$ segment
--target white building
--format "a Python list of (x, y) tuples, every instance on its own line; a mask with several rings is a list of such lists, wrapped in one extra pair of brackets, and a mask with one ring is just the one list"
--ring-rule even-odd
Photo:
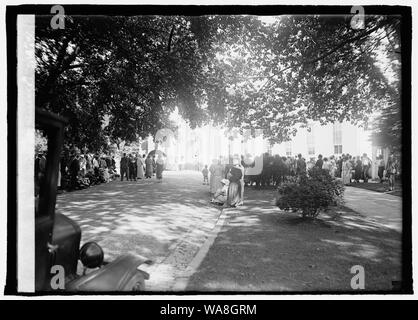
[(365, 152), (370, 158), (372, 155), (372, 143), (370, 139), (370, 132), (347, 122), (330, 124), (322, 126), (318, 123), (312, 123), (306, 128), (299, 128), (296, 135), (290, 141), (274, 145), (271, 151), (274, 154), (279, 154), (285, 156), (294, 156), (300, 153), (305, 159), (316, 158), (320, 154), (327, 158), (332, 155), (339, 156), (343, 154), (349, 154), (353, 156), (360, 156)]
[[(179, 168), (201, 170), (204, 165), (210, 165), (213, 159), (222, 159), (226, 164), (229, 156), (249, 154), (256, 156), (266, 152), (283, 156), (295, 156), (300, 153), (307, 161), (311, 158), (317, 158), (319, 154), (328, 157), (332, 155), (339, 156), (343, 154), (349, 154), (353, 156), (360, 156), (365, 152), (373, 161), (373, 178), (377, 177), (376, 157), (380, 152), (377, 148), (372, 146), (369, 131), (346, 122), (324, 125), (313, 122), (306, 128), (299, 128), (296, 135), (289, 141), (271, 146), (262, 134), (262, 130), (255, 130), (255, 138), (251, 136), (249, 130), (242, 135), (236, 130), (228, 131), (220, 127), (208, 126), (192, 129), (181, 119), (177, 121), (178, 129), (174, 134), (175, 138), (158, 147), (167, 154), (167, 163), (169, 168), (174, 170)], [(153, 143), (149, 141), (150, 148)]]

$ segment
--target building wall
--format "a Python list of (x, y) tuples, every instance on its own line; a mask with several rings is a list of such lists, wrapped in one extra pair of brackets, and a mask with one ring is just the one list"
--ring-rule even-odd
[[(236, 133), (232, 135), (236, 137), (230, 142), (224, 129), (217, 127), (208, 126), (192, 129), (184, 122), (178, 127), (177, 138), (169, 148), (165, 150), (174, 168), (178, 167), (179, 164), (189, 164), (200, 170), (202, 165), (210, 165), (214, 159), (224, 158), (227, 161), (229, 154), (233, 155), (236, 154), (240, 155), (249, 154), (256, 156), (269, 151), (273, 154), (286, 155), (294, 156), (300, 153), (307, 159), (317, 158), (320, 153), (325, 157), (332, 155), (350, 154), (353, 156), (360, 156), (366, 152), (372, 160), (375, 160), (375, 151), (369, 138), (369, 133), (363, 129), (355, 126), (346, 122), (341, 124), (341, 136), (338, 138), (333, 124), (322, 126), (318, 123), (310, 123), (311, 132), (304, 128), (299, 128), (297, 134), (288, 142), (274, 145), (270, 147), (267, 140), (262, 138), (262, 131), (257, 131), (255, 139), (246, 134), (242, 136)], [(342, 147), (341, 153), (334, 153), (334, 142), (339, 142), (335, 140), (340, 139)], [(314, 154), (308, 154), (308, 141), (313, 149)], [(373, 176), (377, 175), (377, 169), (373, 168)], [(149, 142), (150, 147), (154, 147), (152, 141)]]
[[(341, 142), (342, 148), (341, 153), (335, 153), (334, 146), (334, 142), (339, 142), (334, 140), (334, 125), (330, 124), (322, 126), (315, 122), (311, 127), (311, 132), (304, 128), (300, 128), (295, 136), (288, 142), (284, 142), (273, 146), (272, 151), (273, 154), (279, 154), (285, 156), (287, 151), (291, 150), (291, 155), (294, 156), (300, 153), (306, 158), (315, 157), (316, 159), (319, 154), (325, 156), (347, 154), (355, 156), (367, 153), (371, 158), (372, 152), (372, 144), (369, 138), (369, 132), (364, 130), (349, 123), (341, 123)], [(313, 135), (314, 154), (308, 154), (308, 135)]]

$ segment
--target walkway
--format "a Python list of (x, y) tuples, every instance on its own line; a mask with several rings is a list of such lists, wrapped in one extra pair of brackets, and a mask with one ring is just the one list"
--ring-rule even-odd
[(81, 244), (90, 241), (96, 241), (103, 247), (105, 254), (105, 259), (112, 260), (118, 256), (127, 253), (139, 254), (154, 260), (154, 265), (147, 268), (152, 278), (146, 282), (147, 290), (158, 291), (172, 290), (177, 278), (183, 277), (183, 273), (211, 232), (214, 228), (222, 211), (208, 204), (210, 187), (202, 184), (202, 177), (200, 172), (187, 171), (175, 172), (166, 171), (162, 183), (157, 183), (154, 176), (151, 180), (129, 181), (115, 181), (108, 184), (103, 184), (82, 190), (59, 195), (57, 199), (57, 209), (73, 219), (80, 225), (82, 232)]
[(366, 216), (387, 227), (398, 231), (402, 231), (402, 198), (388, 194), (376, 192), (358, 188), (350, 187), (346, 187), (345, 194), (345, 206), (365, 216)]

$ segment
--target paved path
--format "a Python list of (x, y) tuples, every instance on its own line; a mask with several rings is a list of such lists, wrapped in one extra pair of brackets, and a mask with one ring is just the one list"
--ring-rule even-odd
[(105, 252), (105, 259), (111, 260), (124, 253), (140, 254), (155, 261), (154, 265), (147, 268), (152, 278), (146, 282), (147, 289), (153, 291), (172, 290), (176, 283), (177, 279), (182, 278), (188, 266), (213, 230), (221, 214), (221, 210), (212, 206), (208, 203), (209, 197), (209, 187), (202, 184), (201, 173), (190, 171), (172, 172), (166, 171), (162, 183), (157, 183), (155, 177), (151, 180), (141, 180), (137, 182), (123, 181), (115, 181), (108, 184), (103, 184), (83, 190), (61, 194), (57, 199), (57, 209), (70, 217), (78, 223), (82, 230), (82, 243), (89, 241), (97, 241), (103, 248)]
[(402, 231), (402, 198), (388, 194), (371, 191), (365, 189), (350, 187), (346, 187), (345, 194), (345, 205), (351, 209), (374, 220), (379, 223), (384, 225), (389, 228), (394, 229), (398, 231)]

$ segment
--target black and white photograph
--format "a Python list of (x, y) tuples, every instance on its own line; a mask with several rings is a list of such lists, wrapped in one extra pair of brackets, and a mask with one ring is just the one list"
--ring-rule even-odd
[(7, 266), (6, 291), (38, 295), (119, 294), (139, 295), (212, 294), (412, 294), (411, 124), (411, 7), (399, 5), (281, 5), (211, 6), (87, 4), (72, 4), (7, 6), (8, 130), (16, 133), (13, 147), (8, 139), (8, 155), (16, 158), (8, 167), (9, 183), (14, 180), (15, 207), (9, 207), (7, 216), (17, 234), (7, 234), (8, 257), (17, 259), (14, 267)]

